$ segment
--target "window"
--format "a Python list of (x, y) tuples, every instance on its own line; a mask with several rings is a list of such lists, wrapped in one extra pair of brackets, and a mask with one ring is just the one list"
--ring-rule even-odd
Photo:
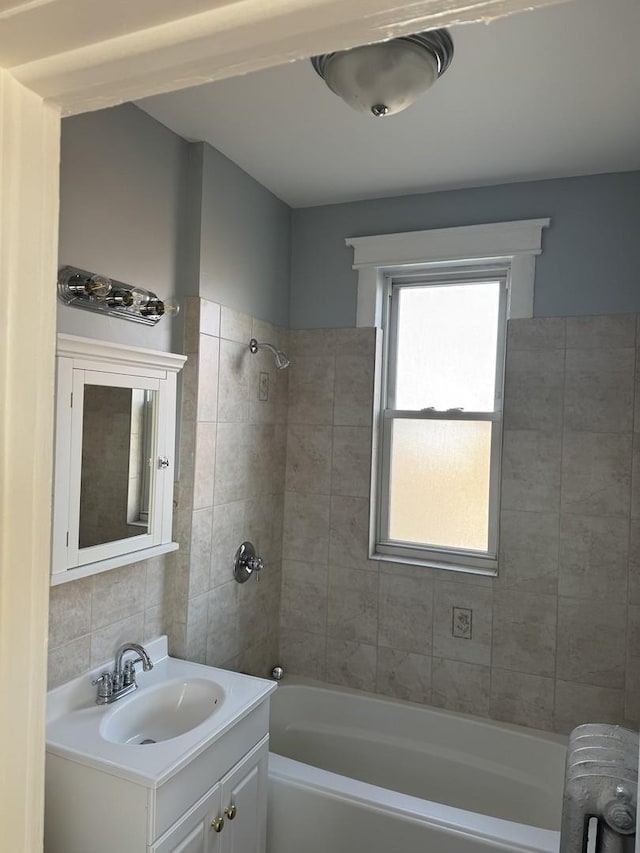
[(375, 551), (378, 555), (431, 564), (494, 571), (497, 561), (502, 405), (506, 320), (507, 270), (503, 268), (471, 269), (467, 266), (412, 278), (389, 277), (384, 324), (387, 333), (384, 353), (377, 469)]
[(504, 356), (507, 318), (533, 317), (535, 256), (542, 253), (542, 230), (550, 225), (550, 219), (538, 219), (349, 238), (345, 242), (354, 249), (354, 267), (358, 272), (357, 326), (383, 326), (383, 353), (377, 355), (369, 549), (372, 558), (488, 574), (497, 573)]

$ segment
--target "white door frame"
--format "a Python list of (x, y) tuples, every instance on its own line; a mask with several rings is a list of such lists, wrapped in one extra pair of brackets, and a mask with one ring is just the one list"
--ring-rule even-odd
[[(494, 18), (558, 0), (408, 0), (403, 7), (389, 0), (211, 0), (208, 12), (101, 40), (100, 14), (105, 17), (106, 0), (97, 11), (92, 43), (0, 71), (0, 370), (0, 682), (3, 691), (0, 706), (0, 833), (4, 847), (16, 853), (37, 853), (42, 850), (45, 702), (50, 542), (55, 332), (55, 288), (58, 232), (59, 115), (98, 109), (128, 100), (225, 77), (317, 53), (435, 27)], [(31, 16), (46, 12), (59, 0), (16, 1), (0, 10), (0, 20), (26, 9)], [(65, 0), (59, 4), (72, 30), (74, 25), (73, 5), (86, 7), (86, 0)]]

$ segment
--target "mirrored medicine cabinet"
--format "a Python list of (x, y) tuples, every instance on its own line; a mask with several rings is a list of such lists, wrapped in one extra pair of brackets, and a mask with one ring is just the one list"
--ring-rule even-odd
[(56, 419), (52, 567), (53, 585), (111, 569), (177, 549), (177, 543), (172, 542), (172, 526), (177, 376), (187, 357), (61, 334), (57, 337)]

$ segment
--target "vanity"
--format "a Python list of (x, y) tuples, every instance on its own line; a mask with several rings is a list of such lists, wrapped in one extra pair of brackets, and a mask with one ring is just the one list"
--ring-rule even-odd
[(100, 681), (101, 669), (96, 669), (48, 693), (46, 764), (45, 853), (243, 853), (265, 853), (266, 826), (269, 695), (277, 688), (274, 682), (168, 657), (166, 636), (146, 645), (154, 669), (136, 674), (139, 688), (111, 704), (96, 704), (96, 688), (91, 681)]

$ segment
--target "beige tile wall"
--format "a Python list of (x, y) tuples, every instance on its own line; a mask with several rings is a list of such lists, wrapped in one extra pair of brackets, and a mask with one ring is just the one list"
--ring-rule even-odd
[[(185, 349), (190, 356), (191, 368), (184, 381), (180, 481), (177, 521), (183, 546), (177, 556), (176, 589), (171, 639), (174, 653), (192, 660), (267, 675), (276, 662), (278, 646), (288, 378), (287, 371), (278, 371), (268, 350), (251, 355), (248, 344), (251, 337), (287, 349), (287, 332), (211, 302), (194, 298), (186, 300)], [(233, 578), (233, 559), (239, 544), (250, 539), (266, 563), (259, 580), (238, 585)], [(259, 373), (268, 373), (269, 393), (267, 402), (258, 400)]]
[(145, 642), (170, 630), (172, 583), (171, 554), (136, 563), (101, 574), (53, 587), (50, 592), (48, 678), (49, 687), (54, 687), (111, 658), (119, 644), (130, 640)]
[[(370, 329), (292, 332), (284, 533), (281, 660), (290, 672), (536, 727), (565, 731), (584, 720), (640, 721), (640, 351), (637, 347), (636, 315), (512, 320), (509, 329), (505, 399), (500, 570), (496, 579), (367, 560), (369, 463), (375, 333)], [(453, 606), (473, 609), (472, 640), (455, 638), (451, 631)]]
[[(188, 298), (185, 313), (185, 351), (189, 357), (182, 374), (182, 407), (179, 480), (176, 487), (174, 537), (180, 544), (179, 552), (52, 588), (50, 605), (49, 686), (56, 685), (109, 658), (121, 642), (129, 640), (144, 642), (167, 632), (172, 655), (267, 675), (277, 659), (281, 577), (281, 560), (288, 382), (287, 371), (277, 371), (268, 351), (252, 356), (247, 345), (252, 335), (286, 350), (288, 333), (208, 301)], [(259, 583), (252, 580), (240, 586), (232, 578), (233, 556), (243, 540), (252, 540), (266, 564)], [(269, 373), (269, 400), (258, 401), (259, 372)]]

